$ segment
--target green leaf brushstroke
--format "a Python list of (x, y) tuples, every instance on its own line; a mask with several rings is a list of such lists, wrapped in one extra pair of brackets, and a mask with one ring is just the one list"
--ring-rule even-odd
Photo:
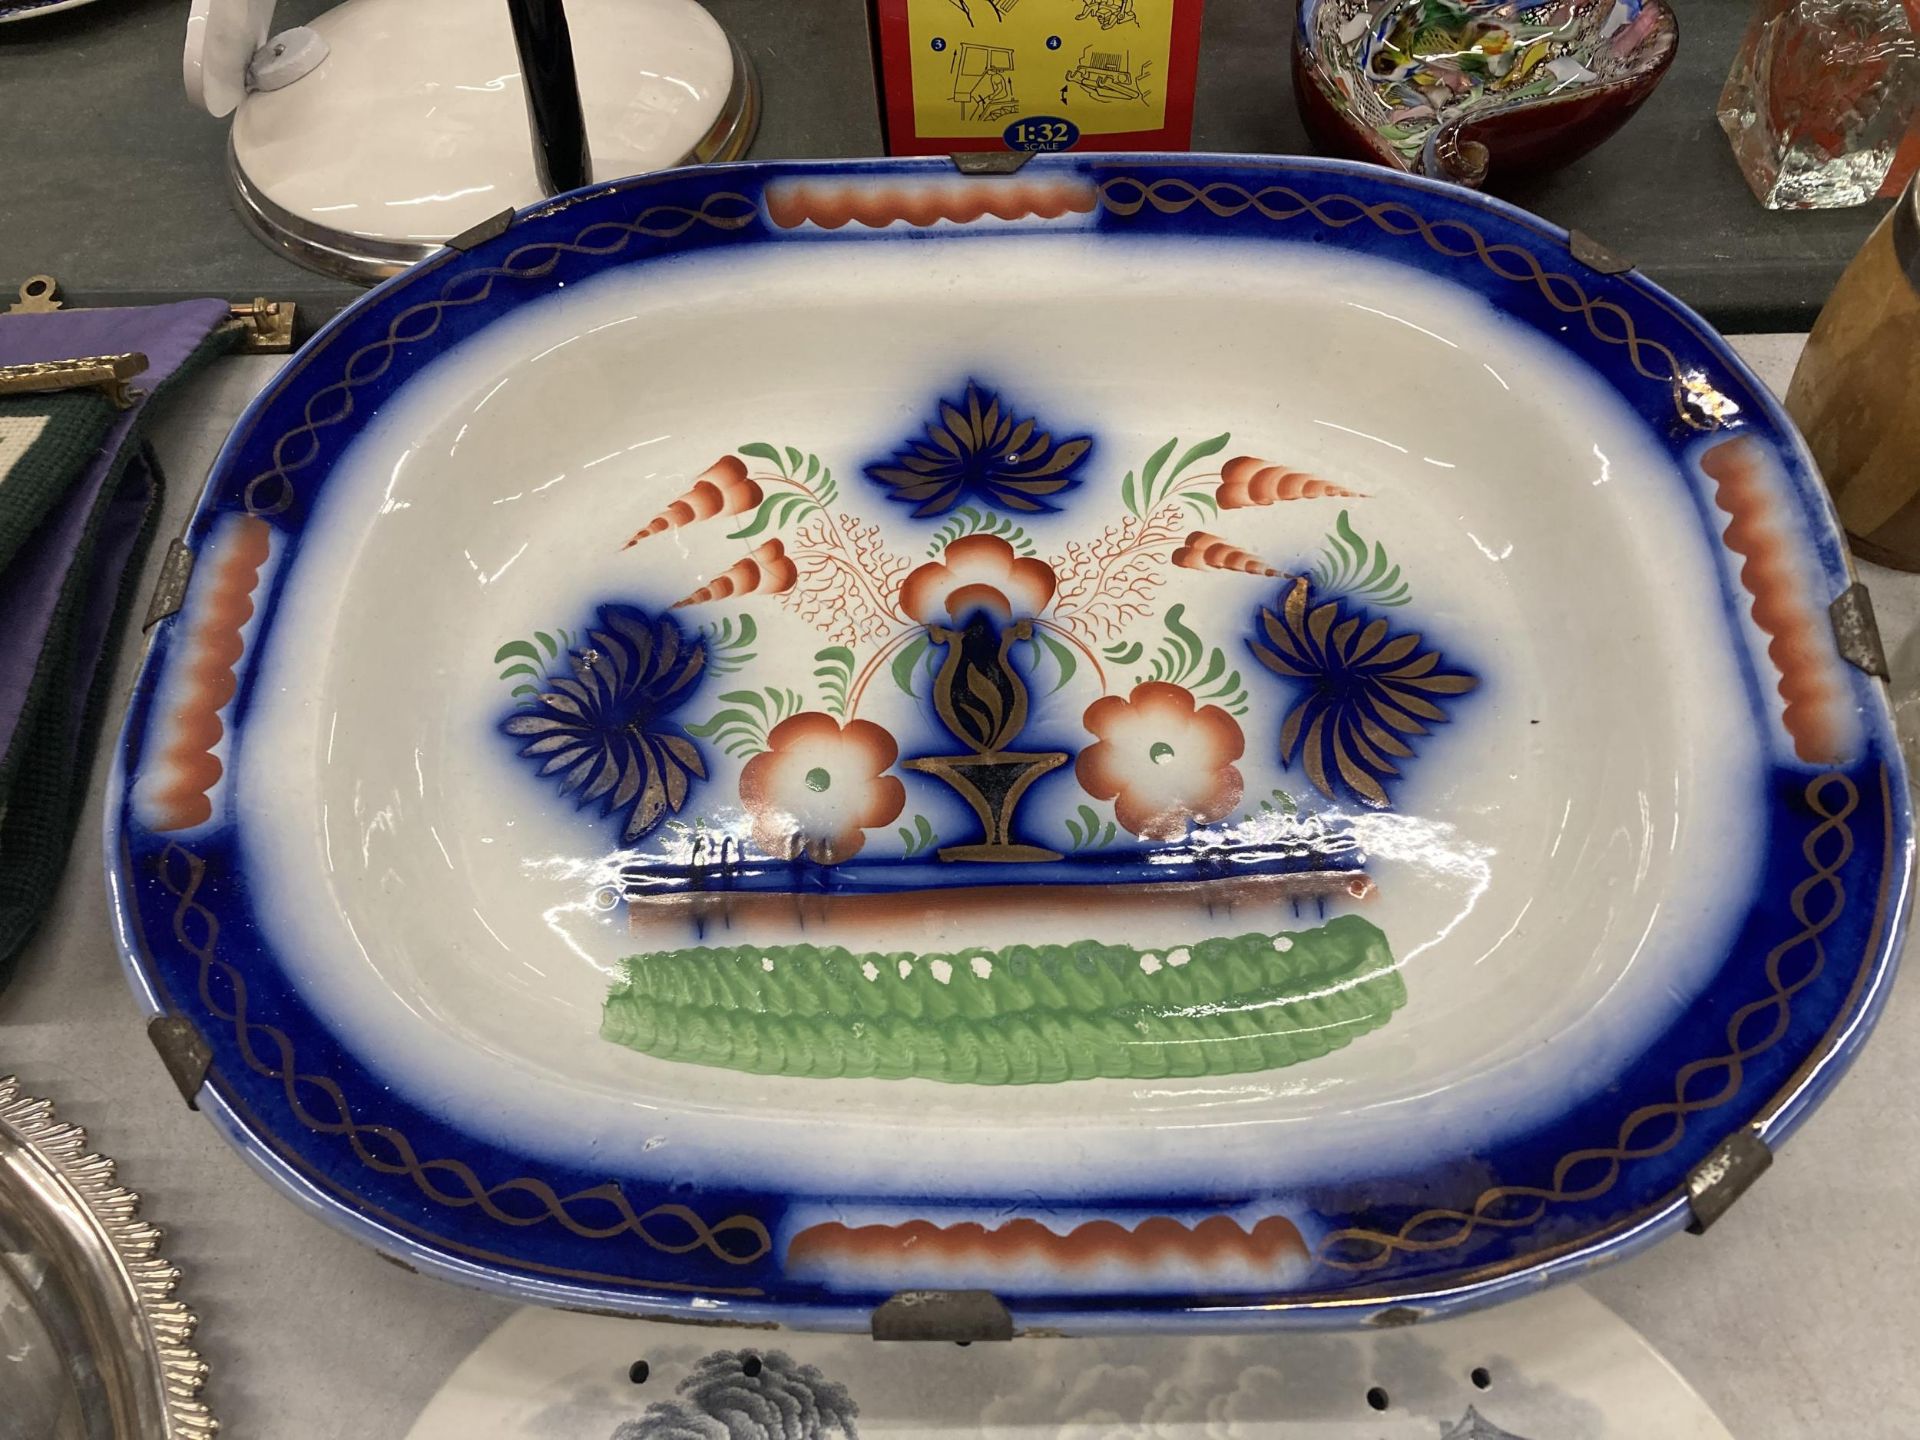
[(900, 826), (897, 832), (901, 838), (904, 858), (913, 859), (935, 846), (937, 838), (927, 818), (921, 814), (913, 816), (913, 826)]
[[(1167, 463), (1179, 444), (1179, 436), (1171, 438), (1150, 456), (1136, 480), (1134, 472), (1127, 472), (1122, 485), (1122, 501), (1127, 510), (1137, 518), (1144, 519), (1167, 501), (1179, 486), (1182, 477), (1191, 465), (1222, 450), (1231, 438), (1229, 431), (1191, 445), (1168, 470)], [(1217, 514), (1218, 508), (1213, 497), (1196, 491), (1181, 497), (1197, 518), (1205, 519)]]
[(704, 948), (634, 955), (605, 1001), (602, 1038), (660, 1058), (756, 1073), (821, 1078), (921, 1078), (949, 1083), (1022, 1084), (1097, 1078), (1160, 1079), (1271, 1070), (1319, 1057), (1386, 1023), (1406, 999), (1406, 988), (1379, 928), (1350, 914), (1313, 930), (1207, 938), (1162, 953), (1091, 942), (931, 954), (870, 952), (806, 945)]
[(929, 638), (923, 634), (910, 641), (891, 662), (890, 671), (896, 686), (902, 691), (910, 695), (915, 694), (914, 681), (916, 669), (929, 654), (931, 646)]
[(707, 644), (706, 671), (714, 676), (735, 673), (755, 658), (754, 646), (758, 637), (757, 623), (751, 614), (743, 612), (736, 617), (728, 617), (705, 627), (702, 632)]
[(684, 725), (687, 733), (697, 738), (714, 740), (728, 755), (738, 758), (760, 754), (769, 748), (768, 735), (778, 723), (803, 708), (803, 699), (797, 692), (770, 687), (761, 691), (748, 690), (725, 692), (717, 697), (724, 707), (703, 721)]
[(1337, 518), (1335, 531), (1327, 536), (1320, 558), (1310, 573), (1315, 589), (1330, 594), (1342, 594), (1367, 600), (1383, 607), (1405, 606), (1411, 600), (1411, 588), (1403, 581), (1400, 566), (1390, 563), (1385, 547), (1377, 542), (1370, 547), (1352, 526), (1349, 511), (1342, 510)]
[(1050, 695), (1059, 691), (1071, 680), (1077, 669), (1078, 659), (1071, 648), (1044, 630), (1036, 628), (1033, 633), (1032, 640), (1037, 649), (1048, 655), (1053, 662), (1056, 674), (1055, 682), (1046, 693)]
[[(1234, 715), (1246, 715), (1250, 700), (1237, 669), (1232, 669), (1226, 654), (1219, 646), (1206, 646), (1197, 633), (1184, 622), (1185, 604), (1174, 604), (1162, 617), (1169, 633), (1159, 643), (1149, 670), (1136, 676), (1136, 684), (1155, 680), (1186, 686), (1202, 701), (1217, 703)], [(1108, 647), (1108, 656), (1122, 663), (1141, 657), (1142, 647), (1134, 641), (1130, 656), (1115, 655), (1115, 647)]]
[(1005, 539), (1018, 555), (1031, 556), (1035, 551), (1034, 543), (1022, 528), (1007, 518), (969, 506), (962, 506), (951, 515), (936, 532), (927, 550), (928, 556), (938, 556), (955, 540), (974, 534), (989, 534)]
[(850, 648), (843, 646), (832, 646), (816, 652), (814, 675), (820, 682), (823, 707), (836, 717), (845, 719), (849, 689), (854, 672), (855, 654)]
[(1117, 837), (1117, 825), (1112, 820), (1104, 821), (1089, 805), (1081, 804), (1076, 811), (1077, 818), (1070, 817), (1063, 821), (1072, 841), (1071, 849), (1075, 851), (1103, 848), (1112, 844)]
[(539, 694), (554, 663), (575, 642), (573, 632), (556, 627), (553, 632), (535, 631), (532, 640), (512, 640), (502, 644), (493, 656), (493, 664), (504, 666), (497, 677), (503, 682), (515, 681), (509, 695), (517, 701)]

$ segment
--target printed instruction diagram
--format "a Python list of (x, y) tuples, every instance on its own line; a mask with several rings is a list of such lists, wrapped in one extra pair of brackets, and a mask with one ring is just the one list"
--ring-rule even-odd
[(1152, 92), (1145, 86), (1152, 70), (1152, 61), (1142, 61), (1136, 70), (1130, 51), (1101, 49), (1097, 43), (1083, 49), (1079, 62), (1067, 71), (1061, 93), (1063, 101), (1069, 100), (1069, 91), (1076, 89), (1086, 98), (1099, 103), (1129, 102), (1143, 104), (1151, 104)]
[(956, 47), (952, 64), (953, 86), (951, 97), (958, 105), (963, 119), (974, 121), (992, 121), (1018, 112), (1020, 105), (1014, 90), (1014, 53), (1012, 48), (964, 42)]
[[(949, 3), (965, 17), (970, 28), (976, 24), (973, 4), (980, 4), (990, 11), (996, 20), (1004, 20), (1020, 0), (949, 0)], [(1123, 0), (1126, 7), (1131, 8), (1132, 0)], [(1106, 0), (1089, 0), (1089, 3), (1106, 3)]]
[(1093, 19), (1103, 31), (1112, 29), (1120, 25), (1131, 24), (1138, 27), (1140, 23), (1135, 10), (1135, 0), (1082, 0), (1081, 8), (1076, 18), (1082, 20)]

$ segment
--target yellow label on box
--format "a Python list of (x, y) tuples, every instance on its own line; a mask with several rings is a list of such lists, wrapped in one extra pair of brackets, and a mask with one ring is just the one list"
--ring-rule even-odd
[(1012, 149), (1066, 149), (1078, 135), (1156, 132), (1166, 129), (1176, 13), (1187, 0), (906, 0), (914, 126), (917, 135), (1003, 139)]

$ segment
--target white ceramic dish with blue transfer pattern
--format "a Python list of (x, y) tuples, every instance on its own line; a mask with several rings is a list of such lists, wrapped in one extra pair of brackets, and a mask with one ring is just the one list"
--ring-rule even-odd
[(1577, 1285), (1416, 1333), (1292, 1335), (1279, 1347), (1266, 1335), (1128, 1335), (995, 1347), (872, 1345), (864, 1337), (798, 1334), (711, 1336), (528, 1307), (517, 1309), (456, 1368), (414, 1423), (405, 1440), (465, 1440), (477, 1433), (509, 1440), (849, 1440), (919, 1440), (935, 1434), (1006, 1440), (1150, 1435), (1162, 1440), (1642, 1440), (1731, 1440), (1705, 1403), (1647, 1341)]
[(1741, 1134), (1775, 1146), (1836, 1078), (1877, 1012), (1904, 922), (1912, 825), (1883, 683), (1842, 656), (1828, 610), (1852, 582), (1818, 479), (1777, 407), (1719, 339), (1651, 284), (1583, 266), (1560, 231), (1493, 201), (1377, 170), (1318, 161), (1042, 156), (1012, 176), (898, 161), (692, 169), (566, 196), (382, 286), (319, 334), (240, 421), (188, 532), (197, 562), (182, 610), (157, 629), (123, 739), (108, 840), (120, 937), (144, 1003), (193, 1022), (214, 1056), (200, 1104), (254, 1161), (304, 1202), (409, 1263), (541, 1301), (849, 1329), (901, 1290), (990, 1290), (1020, 1330), (1352, 1324), (1481, 1304), (1683, 1227), (1702, 1167)]

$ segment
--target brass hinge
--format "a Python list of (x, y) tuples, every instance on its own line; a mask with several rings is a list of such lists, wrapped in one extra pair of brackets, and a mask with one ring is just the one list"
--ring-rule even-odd
[(178, 612), (182, 607), (195, 562), (195, 554), (182, 539), (176, 537), (170, 541), (142, 628), (143, 633), (152, 629), (156, 624)]
[(1033, 152), (1023, 151), (954, 152), (948, 158), (957, 170), (967, 176), (997, 176), (1015, 174), (1033, 158)]
[(1868, 590), (1864, 583), (1855, 581), (1834, 600), (1829, 607), (1830, 622), (1841, 658), (1869, 675), (1884, 680), (1889, 678), (1888, 664)]
[(50, 275), (41, 274), (29, 277), (18, 289), (18, 299), (9, 308), (9, 313), (39, 313), (57, 311), (62, 307), (58, 297), (58, 282)]
[(118, 409), (128, 409), (144, 392), (133, 388), (128, 382), (148, 368), (148, 357), (138, 351), (123, 354), (21, 364), (0, 367), (0, 397), (17, 395), (59, 393), (85, 389), (97, 389)]
[(289, 353), (294, 347), (295, 302), (272, 301), (257, 297), (249, 302), (231, 304), (230, 309), (230, 324), (241, 328), (243, 335), (241, 350), (245, 353)]
[[(241, 348), (244, 353), (287, 353), (294, 349), (295, 303), (290, 301), (271, 301), (257, 296), (254, 300), (230, 304), (228, 324), (243, 333)], [(65, 309), (58, 280), (51, 275), (40, 274), (29, 277), (18, 289), (18, 299), (8, 307), (8, 313), (49, 313)]]
[(1569, 231), (1568, 245), (1572, 258), (1588, 268), (1607, 276), (1626, 273), (1634, 268), (1634, 262), (1612, 250), (1578, 229)]
[(971, 1344), (975, 1341), (1010, 1341), (1014, 1335), (1013, 1318), (1002, 1301), (987, 1291), (900, 1291), (872, 1312), (869, 1325), (875, 1341), (933, 1341)]
[(1690, 1210), (1689, 1233), (1703, 1234), (1737, 1201), (1770, 1165), (1773, 1157), (1770, 1149), (1753, 1130), (1745, 1128), (1734, 1132), (1691, 1171), (1686, 1181)]
[(211, 1065), (211, 1051), (191, 1021), (183, 1016), (160, 1014), (150, 1018), (147, 1029), (149, 1038), (189, 1108), (198, 1110), (197, 1098)]
[(515, 212), (510, 206), (479, 222), (446, 241), (446, 248), (465, 253), (505, 233), (515, 218)]

